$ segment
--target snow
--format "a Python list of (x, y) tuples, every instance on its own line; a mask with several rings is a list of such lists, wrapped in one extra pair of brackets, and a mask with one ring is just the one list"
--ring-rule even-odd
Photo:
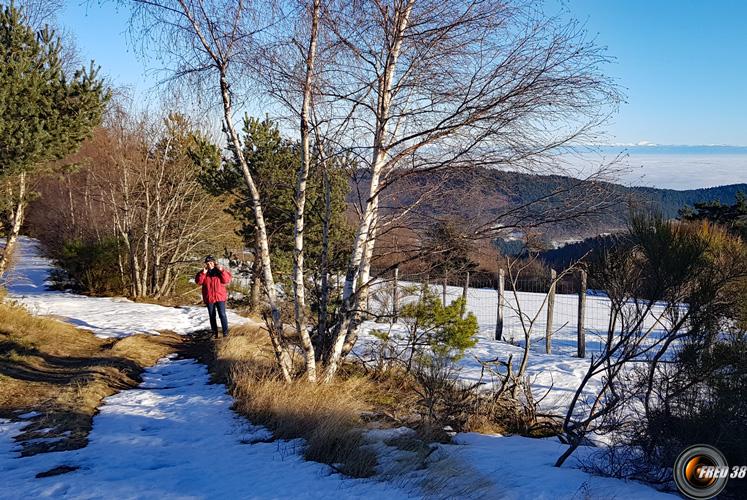
[[(554, 438), (542, 439), (534, 439), (517, 436), (484, 435), (472, 433), (461, 433), (453, 441), (459, 445), (446, 447), (450, 453), (454, 453), (485, 476), (493, 479), (499, 489), (499, 498), (508, 499), (618, 499), (630, 499), (679, 498), (655, 490), (648, 486), (637, 482), (592, 476), (578, 469), (568, 467), (558, 468), (552, 465), (566, 448)], [(577, 455), (587, 454), (591, 449), (582, 447), (577, 451)]]
[[(381, 478), (391, 481), (344, 478), (325, 465), (304, 461), (299, 453), (304, 443), (300, 440), (265, 442), (271, 434), (264, 428), (251, 425), (231, 411), (232, 399), (222, 384), (210, 384), (206, 367), (194, 361), (169, 358), (146, 370), (142, 386), (107, 398), (95, 420), (87, 448), (21, 457), (12, 439), (27, 423), (0, 422), (0, 498), (49, 498), (97, 499), (102, 498), (299, 498), (420, 498), (437, 484), (437, 498), (454, 497), (450, 492), (460, 491), (472, 498), (612, 498), (623, 499), (672, 498), (642, 484), (592, 476), (572, 467), (555, 468), (551, 465), (564, 448), (557, 440), (466, 434), (457, 434), (454, 445), (439, 445), (427, 461), (427, 469), (408, 467), (407, 454), (381, 443), (386, 439), (413, 435), (411, 429), (370, 430), (367, 437), (379, 450)], [(36, 474), (62, 466), (76, 468), (71, 472), (47, 478), (35, 478)]]
[(39, 412), (33, 411), (32, 412), (28, 412), (17, 416), (20, 419), (30, 419), (35, 417), (41, 415)]
[[(576, 389), (588, 369), (590, 360), (571, 357), (563, 354), (547, 354), (531, 350), (526, 373), (532, 382), (533, 395), (536, 401), (541, 400), (540, 407), (546, 413), (564, 414)], [(509, 356), (513, 355), (512, 362), (517, 369), (523, 352), (521, 347), (502, 341), (497, 341), (481, 332), (477, 337), (478, 342), (475, 347), (466, 350), (465, 356), (457, 362), (459, 369), (459, 378), (467, 383), (474, 383), (481, 380), (482, 366), (478, 360), (493, 360), (508, 361)], [(363, 359), (372, 359), (371, 353), (381, 341), (372, 335), (373, 330), (388, 330), (388, 325), (379, 324), (372, 321), (367, 321), (362, 324), (360, 339), (354, 349), (355, 353)], [(599, 381), (590, 381), (584, 394), (590, 394), (599, 387)], [(403, 336), (405, 331), (402, 325), (393, 325), (392, 334)], [(481, 381), (489, 385), (490, 381), (487, 374)]]
[[(231, 410), (233, 401), (222, 384), (211, 384), (207, 368), (193, 360), (168, 357), (144, 372), (142, 385), (106, 398), (94, 419), (88, 446), (81, 449), (20, 457), (20, 446), (13, 440), (30, 422), (0, 420), (0, 498), (154, 499), (189, 498), (390, 498), (487, 498), (534, 499), (615, 498), (622, 499), (675, 498), (638, 483), (592, 476), (575, 467), (573, 458), (560, 470), (551, 466), (565, 448), (556, 440), (457, 433), (454, 445), (436, 445), (424, 463), (412, 452), (387, 444), (388, 440), (413, 436), (411, 428), (367, 430), (367, 444), (379, 454), (378, 477), (368, 480), (345, 478), (326, 465), (305, 461), (301, 455), (303, 440), (274, 440), (266, 428), (252, 425)], [(202, 308), (175, 308), (133, 303), (124, 299), (98, 299), (46, 289), (45, 284), (52, 263), (40, 256), (37, 242), (22, 237), (16, 267), (9, 285), (10, 297), (39, 314), (51, 314), (90, 329), (99, 336), (119, 336), (162, 329), (184, 333), (203, 326), (206, 318)], [(544, 355), (533, 350), (529, 372), (555, 383), (554, 393), (573, 386), (587, 362), (564, 355)], [(487, 358), (521, 351), (518, 346), (491, 340), (485, 330), (472, 354)], [(73, 471), (51, 477), (35, 478), (39, 474), (65, 465)], [(463, 359), (464, 377), (475, 377), (475, 361)], [(581, 446), (576, 455), (588, 454), (591, 450)], [(367, 321), (366, 332), (379, 325)], [(30, 418), (44, 418), (38, 414), (24, 414)], [(371, 341), (370, 335), (364, 335), (363, 344)]]
[[(9, 298), (23, 305), (35, 314), (44, 315), (52, 315), (81, 328), (93, 331), (95, 335), (102, 338), (127, 336), (138, 333), (156, 334), (160, 331), (169, 330), (179, 334), (184, 334), (209, 328), (207, 312), (204, 307), (166, 307), (154, 304), (137, 303), (124, 298), (107, 298), (91, 297), (65, 292), (48, 290), (50, 272), (54, 263), (41, 255), (38, 241), (23, 236), (18, 239), (14, 255), (15, 265), (6, 278), (6, 287), (9, 293)], [(227, 313), (230, 326), (250, 321), (229, 310)]]
[[(469, 288), (466, 309), (476, 315), (479, 327), (476, 346), (466, 350), (465, 355), (458, 363), (460, 370), (459, 377), (467, 383), (479, 382), (483, 368), (478, 360), (498, 360), (506, 362), (513, 355), (512, 363), (516, 372), (523, 353), (524, 337), (519, 310), (525, 319), (525, 324), (532, 320), (529, 360), (526, 373), (530, 377), (534, 399), (539, 402), (542, 412), (564, 415), (576, 390), (589, 368), (590, 356), (601, 351), (606, 341), (610, 304), (605, 296), (587, 295), (587, 307), (585, 316), (586, 338), (586, 358), (577, 358), (577, 334), (576, 319), (578, 307), (578, 295), (557, 294), (554, 313), (551, 355), (545, 352), (546, 309), (545, 294), (527, 292), (505, 293), (503, 341), (494, 340), (498, 295), (494, 289)], [(353, 352), (363, 359), (370, 359), (380, 340), (371, 334), (374, 330), (389, 331), (391, 337), (403, 339), (407, 330), (402, 322), (393, 324), (365, 321), (362, 325), (359, 340)], [(372, 309), (387, 310), (391, 284), (379, 283), (372, 302)], [(420, 284), (401, 281), (400, 304), (418, 300)], [(660, 315), (664, 307), (658, 303), (643, 324), (652, 330), (652, 340), (660, 334), (654, 315)], [(462, 287), (447, 286), (446, 303), (462, 296)], [(587, 383), (583, 396), (593, 395), (601, 386), (598, 377)], [(431, 285), (432, 291), (442, 298), (442, 287)], [(491, 380), (481, 379), (487, 383)]]
[[(165, 359), (146, 371), (141, 386), (107, 398), (95, 419), (88, 446), (78, 450), (42, 454), (20, 458), (10, 438), (19, 432), (24, 424), (0, 422), (0, 498), (36, 498), (174, 498), (322, 498), (331, 496), (345, 498), (408, 498), (407, 494), (397, 487), (379, 481), (349, 479), (335, 473), (326, 465), (303, 460), (299, 452), (303, 444), (300, 440), (263, 442), (269, 435), (266, 429), (249, 424), (231, 411), (232, 399), (222, 384), (210, 384), (206, 367), (192, 360)], [(79, 469), (62, 475), (36, 479), (35, 475), (62, 465)]]

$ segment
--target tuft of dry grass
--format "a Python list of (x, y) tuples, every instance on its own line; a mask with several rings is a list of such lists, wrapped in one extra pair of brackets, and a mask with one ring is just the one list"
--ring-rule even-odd
[(274, 366), (274, 356), (265, 330), (256, 324), (232, 329), (231, 336), (217, 344), (215, 357), (217, 374), (228, 383), (236, 402), (235, 409), (253, 422), (268, 427), (277, 438), (288, 439), (305, 438), (304, 455), (306, 459), (329, 464), (344, 474), (356, 477), (369, 477), (375, 473), (376, 454), (365, 446), (363, 431), (367, 427), (361, 416), (371, 412), (370, 395), (375, 392), (373, 381), (365, 376), (348, 376), (331, 385), (311, 384), (301, 379), (290, 384), (277, 377)]
[(275, 377), (269, 376), (257, 378), (255, 374), (245, 369), (232, 372), (231, 377), (236, 403), (235, 408), (256, 423), (264, 425), (271, 429), (276, 437), (286, 439), (303, 438), (307, 441), (303, 452), (307, 459), (330, 464), (336, 464), (341, 472), (356, 477), (368, 477), (374, 473), (376, 458), (374, 453), (363, 448), (362, 430), (364, 425), (360, 415), (369, 408), (359, 395), (368, 389), (369, 380), (363, 379), (348, 379), (334, 385), (311, 384), (302, 380), (289, 384)]
[[(23, 455), (31, 455), (39, 452), (73, 449), (85, 446), (95, 412), (103, 399), (117, 391), (133, 387), (139, 383), (142, 370), (178, 347), (182, 340), (175, 333), (158, 336), (138, 335), (121, 339), (99, 339), (90, 332), (50, 318), (35, 316), (20, 306), (0, 302), (0, 417), (13, 418), (18, 414), (33, 411), (41, 413), (17, 438), (24, 446)], [(29, 441), (40, 437), (61, 437), (56, 441)], [(52, 432), (39, 432), (52, 427)]]

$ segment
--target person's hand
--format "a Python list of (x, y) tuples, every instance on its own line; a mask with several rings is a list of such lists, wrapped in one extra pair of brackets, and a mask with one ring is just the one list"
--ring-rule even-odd
[(207, 264), (204, 264), (203, 267), (202, 273), (205, 274), (207, 273), (208, 268)]

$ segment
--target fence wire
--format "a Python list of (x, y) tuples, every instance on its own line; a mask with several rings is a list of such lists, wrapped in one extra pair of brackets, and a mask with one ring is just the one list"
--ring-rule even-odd
[[(434, 294), (447, 304), (462, 296), (466, 297), (466, 310), (476, 315), (480, 330), (480, 336), (484, 338), (499, 338), (523, 347), (527, 334), (535, 350), (546, 350), (546, 336), (550, 333), (550, 352), (578, 356), (578, 333), (580, 327), (584, 334), (586, 356), (601, 352), (606, 346), (612, 308), (610, 301), (603, 293), (583, 288), (580, 273), (566, 275), (556, 282), (551, 316), (547, 315), (550, 298), (551, 277), (534, 277), (511, 280), (507, 274), (504, 279), (503, 302), (503, 322), (499, 322), (499, 278), (485, 275), (469, 276), (465, 273), (454, 273), (438, 276), (423, 274), (400, 274), (394, 270), (381, 274), (372, 286), (370, 296), (366, 305), (369, 317), (384, 320), (394, 318), (403, 305), (418, 300), (425, 285)], [(656, 340), (657, 323), (661, 322), (664, 305), (657, 307), (645, 318), (643, 328), (653, 328), (652, 342)], [(582, 292), (584, 296), (583, 323), (579, 324), (579, 301)]]

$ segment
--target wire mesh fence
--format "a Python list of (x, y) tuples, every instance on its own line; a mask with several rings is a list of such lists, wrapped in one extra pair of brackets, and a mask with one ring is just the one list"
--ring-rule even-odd
[[(586, 274), (580, 270), (558, 276), (553, 273), (543, 276), (536, 275), (515, 277), (505, 273), (470, 273), (466, 272), (420, 273), (401, 273), (396, 268), (385, 271), (376, 271), (364, 307), (366, 318), (381, 322), (396, 322), (404, 305), (418, 300), (426, 287), (446, 305), (460, 297), (466, 298), (466, 310), (476, 316), (482, 339), (500, 339), (523, 347), (529, 340), (534, 350), (582, 357), (603, 352), (609, 342), (608, 335), (612, 323), (612, 334), (619, 332), (620, 326), (611, 321), (613, 306), (604, 292), (587, 289)], [(649, 342), (655, 342), (669, 320), (663, 315), (672, 313), (670, 305), (656, 305), (646, 314), (641, 329), (654, 329)], [(251, 269), (238, 269), (233, 264), (234, 280), (242, 291), (246, 292), (250, 284)], [(330, 279), (333, 300), (340, 291), (344, 277), (334, 274)], [(639, 305), (630, 303), (631, 310)]]
[(562, 353), (581, 356), (601, 351), (606, 344), (612, 305), (607, 297), (597, 292), (587, 290), (585, 273), (581, 271), (558, 278), (552, 275), (514, 279), (501, 273), (494, 275), (462, 273), (444, 273), (440, 276), (429, 274), (400, 274), (397, 270), (381, 273), (374, 284), (367, 305), (367, 311), (371, 317), (381, 320), (396, 318), (403, 304), (419, 300), (425, 287), (447, 304), (460, 297), (466, 298), (466, 310), (476, 315), (482, 337), (503, 340), (523, 346), (527, 339), (547, 352)]

